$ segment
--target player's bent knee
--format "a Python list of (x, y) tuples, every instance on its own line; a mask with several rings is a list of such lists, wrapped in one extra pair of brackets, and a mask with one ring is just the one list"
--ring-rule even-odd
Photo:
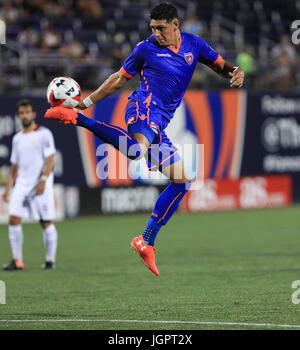
[(128, 158), (132, 160), (138, 160), (143, 158), (146, 153), (148, 149), (144, 144), (136, 144), (129, 148), (127, 155)]
[(50, 221), (46, 221), (40, 220), (40, 222), (41, 226), (45, 229), (51, 225), (53, 223)]
[(14, 216), (10, 216), (9, 219), (9, 225), (13, 226), (20, 225), (21, 223), (21, 217)]
[(172, 173), (170, 177), (170, 181), (173, 183), (190, 183), (194, 180), (191, 178), (187, 177), (187, 176), (184, 171), (182, 171), (181, 176), (174, 176), (177, 175), (176, 172)]
[(144, 135), (139, 133), (136, 133), (131, 136), (137, 141), (137, 145), (133, 145), (131, 149), (130, 147), (128, 154), (128, 158), (132, 159), (133, 160), (137, 160), (143, 158), (146, 153), (148, 150), (150, 145), (148, 140)]
[(191, 183), (191, 180), (186, 178), (181, 178), (183, 179), (170, 179), (170, 182), (175, 183)]

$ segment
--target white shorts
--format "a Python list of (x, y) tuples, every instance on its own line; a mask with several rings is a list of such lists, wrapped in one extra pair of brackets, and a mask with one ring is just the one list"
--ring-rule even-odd
[(15, 185), (12, 192), (10, 201), (9, 206), (9, 215), (24, 218), (32, 218), (35, 220), (50, 221), (54, 220), (55, 216), (55, 207), (54, 202), (53, 183), (47, 183), (45, 187), (45, 191), (40, 195), (35, 195), (32, 191), (28, 193), (28, 188), (19, 185)]

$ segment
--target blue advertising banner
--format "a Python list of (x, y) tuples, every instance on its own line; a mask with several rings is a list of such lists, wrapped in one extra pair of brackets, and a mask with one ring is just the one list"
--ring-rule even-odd
[(294, 201), (300, 201), (300, 98), (299, 94), (261, 94), (249, 93), (247, 99), (246, 120), (243, 157), (241, 168), (241, 175), (277, 175), (288, 174), (292, 176)]

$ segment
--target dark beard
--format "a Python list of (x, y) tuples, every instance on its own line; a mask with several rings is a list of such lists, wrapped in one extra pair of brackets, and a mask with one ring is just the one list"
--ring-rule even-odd
[(28, 121), (28, 119), (27, 121), (26, 119), (22, 121), (23, 128), (26, 129), (30, 127), (32, 125), (33, 121), (33, 120)]

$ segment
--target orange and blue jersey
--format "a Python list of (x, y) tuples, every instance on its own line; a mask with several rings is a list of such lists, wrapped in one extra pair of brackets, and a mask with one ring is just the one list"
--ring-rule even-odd
[(202, 39), (191, 34), (181, 32), (180, 41), (177, 49), (170, 47), (160, 47), (157, 42), (154, 35), (136, 45), (131, 54), (126, 60), (121, 69), (121, 73), (128, 78), (132, 78), (136, 74), (140, 74), (140, 85), (128, 98), (142, 103), (150, 96), (151, 99), (149, 107), (155, 106), (162, 110), (162, 115), (169, 120), (173, 117), (175, 111), (180, 104), (194, 72), (198, 62), (208, 65), (218, 64), (223, 58)]
[(164, 130), (173, 117), (176, 110), (180, 104), (194, 72), (198, 62), (208, 65), (218, 64), (223, 58), (215, 51), (202, 39), (191, 34), (185, 33), (180, 33), (180, 41), (177, 49), (170, 47), (160, 47), (157, 42), (154, 35), (136, 45), (131, 54), (126, 60), (121, 69), (121, 73), (128, 78), (132, 78), (135, 74), (140, 74), (140, 84), (138, 88), (130, 94), (128, 104), (125, 113), (125, 119), (127, 126), (129, 135), (133, 135), (136, 133), (141, 133), (148, 139), (150, 146), (148, 152), (148, 157), (147, 161), (149, 170), (160, 170), (180, 160), (180, 154), (175, 146), (167, 136)]

